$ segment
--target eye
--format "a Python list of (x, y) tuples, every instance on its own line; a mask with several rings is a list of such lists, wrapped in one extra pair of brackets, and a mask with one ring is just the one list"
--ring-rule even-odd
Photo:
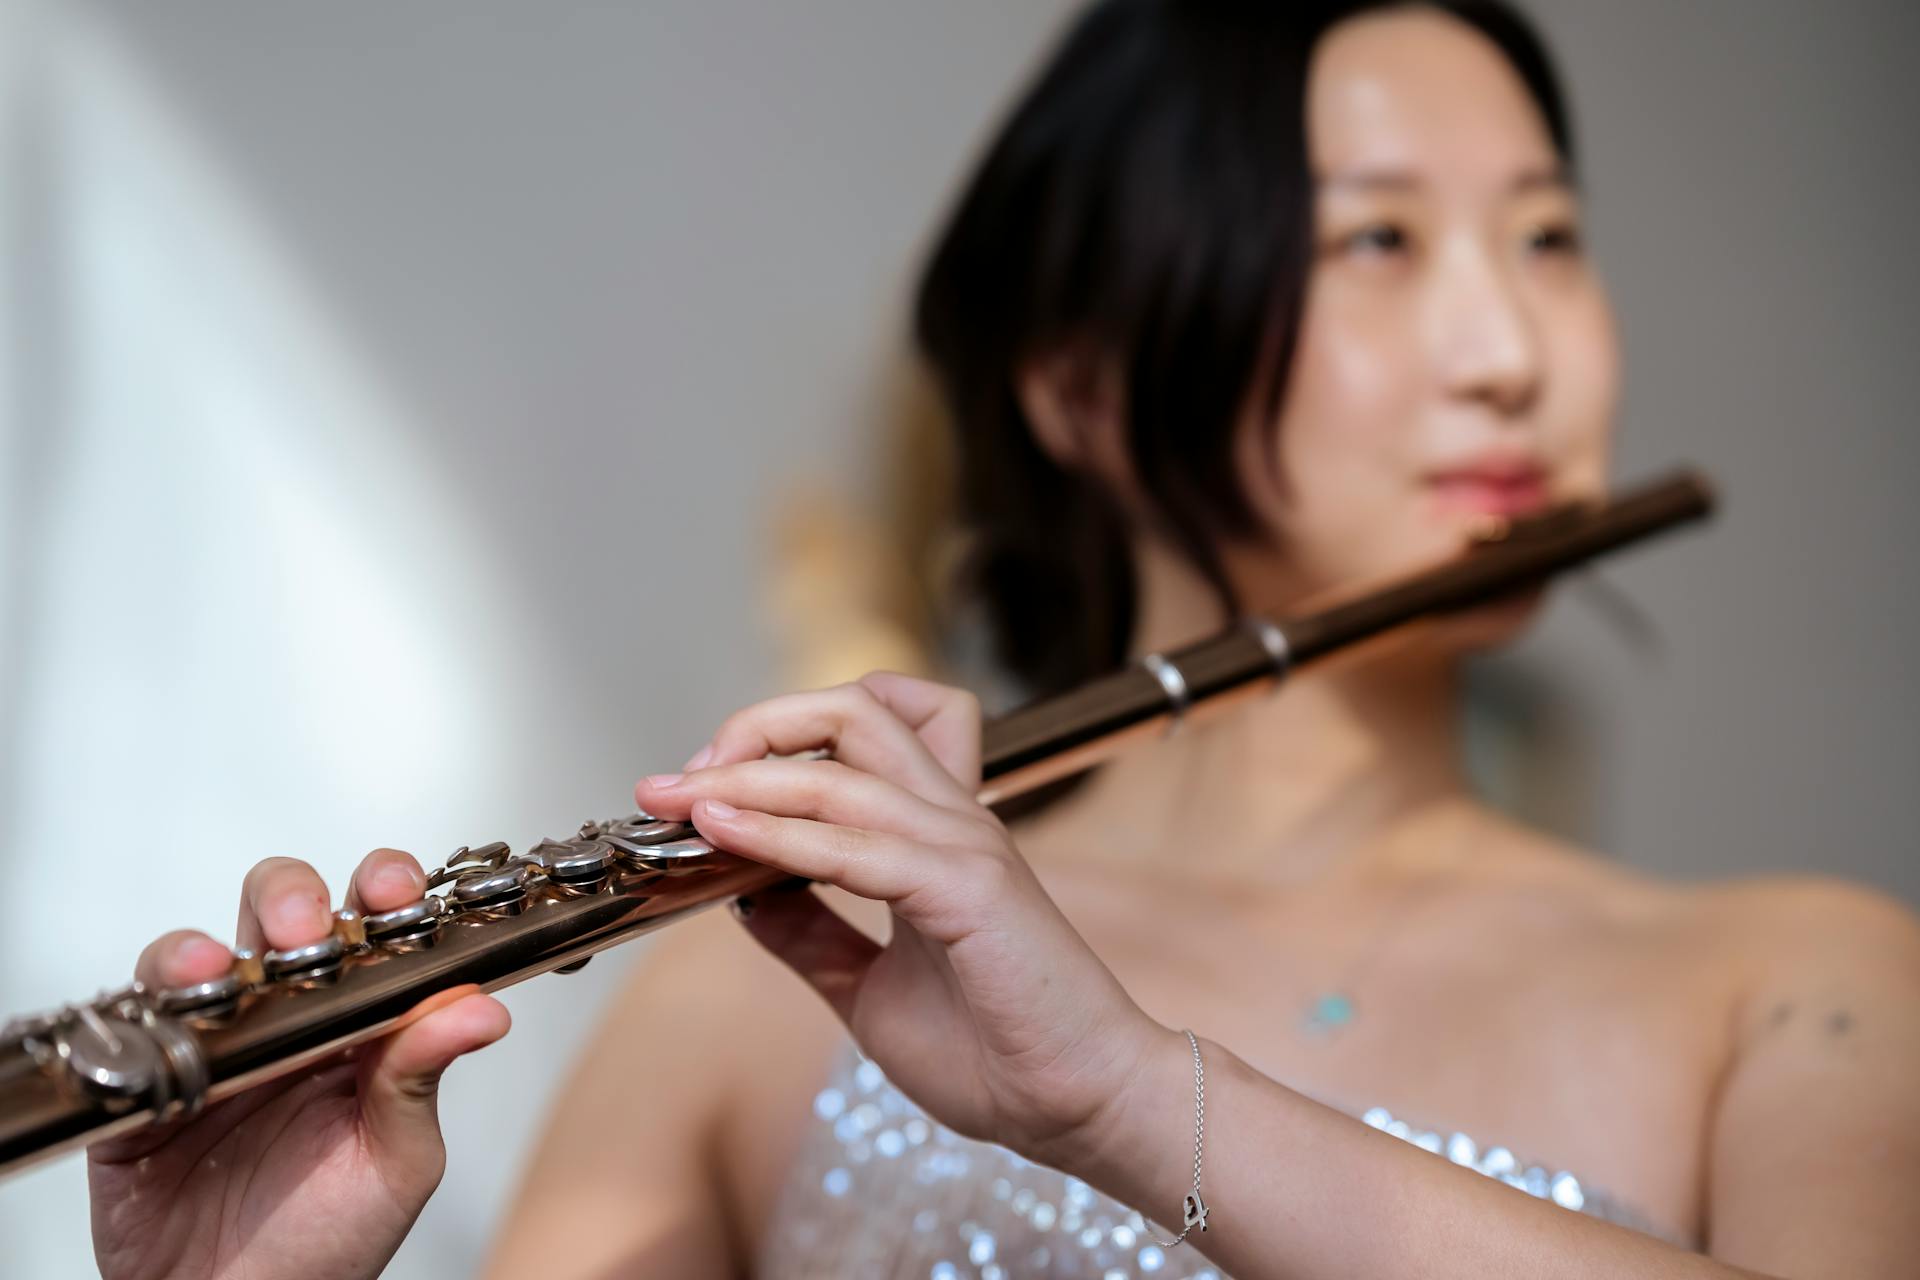
[(1343, 252), (1364, 255), (1391, 255), (1404, 252), (1408, 246), (1409, 237), (1401, 226), (1386, 221), (1367, 225), (1343, 237), (1338, 244)]
[(1531, 253), (1576, 256), (1583, 252), (1584, 244), (1583, 238), (1577, 226), (1570, 222), (1556, 222), (1539, 225), (1528, 231), (1525, 238), (1526, 249)]

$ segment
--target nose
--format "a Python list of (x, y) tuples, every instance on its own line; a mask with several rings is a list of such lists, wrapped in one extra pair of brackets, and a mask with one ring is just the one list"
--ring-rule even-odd
[(1452, 398), (1483, 405), (1504, 419), (1521, 416), (1536, 402), (1542, 388), (1544, 365), (1537, 322), (1520, 287), (1497, 259), (1481, 251), (1462, 249), (1448, 266), (1437, 300), (1436, 330), (1439, 346), (1440, 372), (1446, 393)]

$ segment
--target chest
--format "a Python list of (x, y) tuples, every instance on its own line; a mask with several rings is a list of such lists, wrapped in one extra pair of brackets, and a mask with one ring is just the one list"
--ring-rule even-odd
[[(1333, 909), (1276, 915), (1160, 896), (1144, 914), (1139, 893), (1112, 895), (1056, 878), (1048, 887), (1089, 943), (1147, 1012), (1169, 1026), (1191, 1026), (1273, 1078), (1352, 1115), (1379, 1106), (1419, 1128), (1468, 1134), (1483, 1147), (1507, 1146), (1521, 1162), (1572, 1170), (1586, 1183), (1634, 1204), (1670, 1233), (1692, 1235), (1701, 1217), (1702, 1138), (1722, 1047), (1714, 984), (1663, 945), (1522, 902), (1454, 903), (1427, 918), (1349, 920)], [(824, 1007), (780, 1053), (791, 1069), (759, 1076), (763, 1084), (743, 1093), (723, 1139), (744, 1255), (755, 1257), (786, 1184), (844, 1032)], [(1351, 1002), (1346, 1019), (1315, 1026), (1310, 1014), (1329, 993)]]
[(1457, 901), (1430, 915), (1344, 921), (1338, 912), (1267, 915), (1169, 905), (1149, 931), (1106, 910), (1098, 896), (1055, 891), (1077, 926), (1137, 1001), (1163, 1024), (1192, 1027), (1291, 1088), (1352, 1114), (1380, 1106), (1415, 1125), (1508, 1147), (1523, 1161), (1563, 1168), (1636, 1204), (1670, 1228), (1689, 1233), (1701, 1217), (1702, 1137), (1724, 1048), (1724, 997), (1658, 940), (1524, 900)]

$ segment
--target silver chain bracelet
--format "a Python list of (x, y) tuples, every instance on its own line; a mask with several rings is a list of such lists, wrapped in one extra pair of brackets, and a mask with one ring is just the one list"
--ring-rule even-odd
[(1181, 1243), (1196, 1226), (1204, 1233), (1207, 1229), (1207, 1217), (1210, 1212), (1200, 1193), (1204, 1137), (1205, 1076), (1199, 1045), (1193, 1032), (1189, 1028), (1185, 1032), (1192, 1048), (1195, 1084), (1195, 1140), (1194, 1169), (1192, 1191), (1183, 1200), (1183, 1228), (1178, 1235), (1168, 1239), (1155, 1241), (1161, 1248), (1170, 1248)]

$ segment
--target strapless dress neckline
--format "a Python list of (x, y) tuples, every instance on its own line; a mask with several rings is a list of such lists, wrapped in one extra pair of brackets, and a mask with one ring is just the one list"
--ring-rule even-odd
[[(1230, 1280), (1193, 1249), (1161, 1249), (1142, 1215), (1072, 1176), (1031, 1162), (1007, 1149), (962, 1137), (929, 1118), (848, 1041), (839, 1051), (823, 1087), (814, 1095), (811, 1120), (765, 1235), (755, 1274), (763, 1280), (1027, 1280)], [(1639, 1210), (1565, 1170), (1523, 1160), (1506, 1146), (1483, 1144), (1467, 1134), (1419, 1128), (1376, 1106), (1358, 1116), (1367, 1124), (1536, 1197), (1693, 1248)]]

